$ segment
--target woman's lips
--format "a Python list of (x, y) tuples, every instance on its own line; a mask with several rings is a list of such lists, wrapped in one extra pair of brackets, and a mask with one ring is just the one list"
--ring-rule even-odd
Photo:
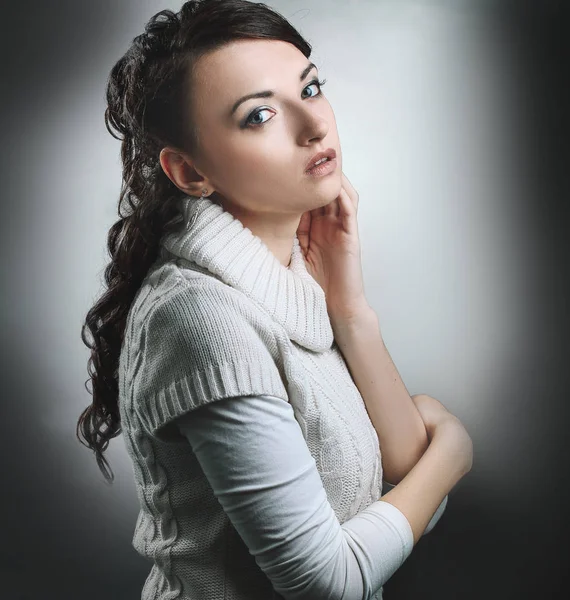
[(321, 176), (329, 174), (335, 171), (337, 166), (337, 161), (335, 157), (334, 159), (330, 159), (321, 164), (306, 171), (307, 174), (313, 176)]
[(331, 160), (336, 158), (336, 153), (335, 149), (331, 147), (324, 151), (315, 154), (311, 160), (307, 165), (305, 171), (309, 171), (309, 165), (314, 166), (315, 163), (324, 158)]

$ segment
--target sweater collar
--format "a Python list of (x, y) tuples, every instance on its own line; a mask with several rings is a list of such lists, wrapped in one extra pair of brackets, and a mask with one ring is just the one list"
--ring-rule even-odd
[(307, 270), (297, 234), (293, 242), (290, 267), (283, 266), (263, 241), (220, 205), (207, 198), (184, 196), (180, 202), (184, 225), (181, 231), (165, 235), (161, 241), (162, 247), (175, 256), (192, 262), (206, 269), (234, 288), (239, 290), (265, 309), (287, 332), (290, 339), (310, 350), (318, 352), (329, 350), (333, 342), (333, 333), (327, 309), (324, 291)]

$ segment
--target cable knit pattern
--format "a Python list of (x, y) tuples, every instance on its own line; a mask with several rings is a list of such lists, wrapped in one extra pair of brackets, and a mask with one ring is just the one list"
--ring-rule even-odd
[[(183, 220), (180, 231), (162, 238), (160, 255), (150, 269), (130, 308), (120, 359), (119, 374), (119, 404), (126, 449), (132, 462), (140, 508), (133, 538), (135, 551), (154, 562), (142, 593), (142, 600), (176, 599), (269, 600), (277, 595), (225, 515), (187, 442), (176, 427), (175, 419), (199, 406), (227, 397), (267, 394), (289, 401), (318, 469), (331, 506), (341, 524), (381, 497), (382, 471), (379, 441), (362, 399), (333, 338), (324, 292), (306, 269), (299, 242), (295, 237), (290, 267), (283, 266), (259, 237), (208, 198), (184, 197), (180, 204)], [(204, 595), (189, 595), (184, 582), (189, 582)], [(373, 598), (382, 599), (382, 587)]]

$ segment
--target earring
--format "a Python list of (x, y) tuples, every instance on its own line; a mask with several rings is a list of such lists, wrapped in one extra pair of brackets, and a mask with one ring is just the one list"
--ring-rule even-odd
[(203, 198), (207, 193), (207, 189), (203, 189), (201, 195)]

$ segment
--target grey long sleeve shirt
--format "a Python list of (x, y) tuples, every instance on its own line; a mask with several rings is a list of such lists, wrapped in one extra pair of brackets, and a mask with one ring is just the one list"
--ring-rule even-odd
[[(413, 534), (409, 523), (401, 511), (387, 502), (377, 501), (341, 525), (329, 503), (313, 458), (308, 449), (290, 405), (282, 399), (266, 395), (222, 399), (199, 408), (177, 420), (179, 429), (188, 440), (219, 502), (262, 569), (287, 600), (330, 599), (354, 600), (375, 597), (367, 595), (366, 590), (377, 591), (405, 561), (413, 549)], [(446, 507), (447, 495), (423, 534), (432, 530)], [(394, 487), (384, 481), (384, 488)]]

